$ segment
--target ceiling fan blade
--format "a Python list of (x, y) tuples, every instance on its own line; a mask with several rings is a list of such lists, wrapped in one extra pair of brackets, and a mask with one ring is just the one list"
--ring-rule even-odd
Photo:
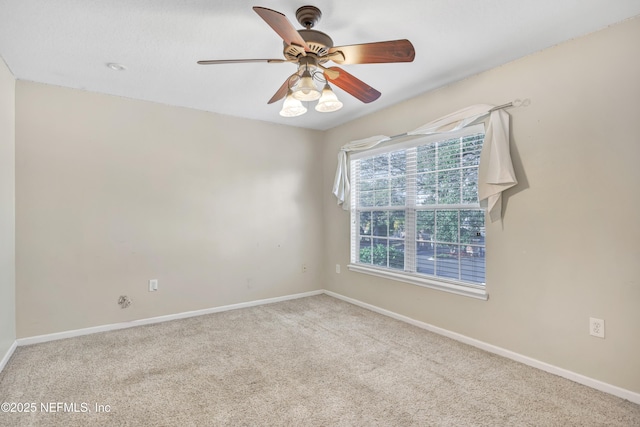
[(198, 64), (203, 65), (222, 64), (245, 63), (265, 62), (268, 63), (279, 63), (290, 62), (283, 59), (232, 59), (230, 60), (205, 60), (197, 61)]
[[(330, 78), (335, 80), (336, 79), (339, 77), (339, 71), (333, 70), (332, 70), (321, 65), (318, 65), (318, 68), (322, 69), (325, 76), (325, 77)], [(338, 67), (333, 67), (336, 68)]]
[(413, 46), (409, 40), (404, 39), (402, 40), (396, 40), (334, 47), (329, 49), (329, 55), (338, 52), (342, 53), (342, 57), (339, 55), (333, 55), (331, 60), (339, 64), (356, 64), (379, 63), (412, 62), (415, 56), (415, 51)]
[(282, 99), (287, 95), (289, 87), (289, 82), (290, 76), (282, 85), (272, 97), (268, 102), (268, 104), (269, 104), (273, 103)]
[(369, 103), (376, 100), (381, 96), (380, 92), (338, 67), (329, 67), (329, 70), (338, 72), (339, 74), (337, 78), (331, 78), (330, 73), (324, 73), (327, 80), (339, 87), (364, 103)]
[(296, 45), (302, 47), (306, 52), (311, 50), (302, 37), (289, 21), (284, 14), (267, 8), (255, 6), (253, 10), (284, 40), (287, 45)]

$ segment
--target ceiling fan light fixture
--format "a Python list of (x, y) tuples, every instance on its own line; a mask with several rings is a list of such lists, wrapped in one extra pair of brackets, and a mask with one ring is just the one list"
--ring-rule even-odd
[(343, 103), (339, 101), (337, 97), (328, 84), (325, 85), (322, 91), (322, 94), (315, 108), (316, 111), (323, 112), (333, 112), (338, 110), (343, 107)]
[(267, 63), (291, 63), (297, 65), (297, 70), (280, 87), (268, 102), (270, 104), (285, 98), (280, 115), (286, 117), (294, 117), (306, 113), (307, 109), (301, 102), (319, 101), (315, 107), (318, 112), (330, 112), (339, 110), (344, 106), (337, 98), (327, 83), (329, 81), (350, 95), (364, 103), (373, 102), (381, 96), (380, 92), (339, 67), (325, 67), (325, 62), (332, 61), (338, 64), (370, 64), (412, 62), (415, 57), (415, 50), (410, 40), (404, 39), (335, 46), (333, 40), (327, 34), (313, 29), (322, 15), (320, 10), (313, 6), (303, 6), (296, 11), (296, 18), (305, 29), (296, 30), (283, 13), (264, 7), (254, 6), (253, 10), (282, 38), (284, 44), (283, 59), (243, 59), (201, 60), (196, 62), (202, 65), (252, 63), (256, 62)]
[(313, 101), (318, 99), (321, 97), (321, 93), (318, 90), (313, 80), (311, 73), (307, 70), (305, 70), (302, 75), (298, 84), (293, 93), (293, 97), (301, 101)]
[(294, 96), (290, 88), (283, 104), (283, 106), (279, 114), (284, 117), (294, 117), (302, 115), (307, 112), (307, 108), (302, 105), (301, 101), (293, 97)]

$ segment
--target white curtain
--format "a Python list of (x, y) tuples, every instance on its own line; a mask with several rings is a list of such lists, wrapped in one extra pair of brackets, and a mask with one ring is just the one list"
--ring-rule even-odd
[(451, 132), (459, 130), (465, 127), (479, 122), (486, 117), (493, 106), (484, 104), (478, 104), (462, 109), (426, 124), (414, 130), (406, 133), (409, 135), (424, 135)]
[(490, 113), (489, 121), (485, 133), (485, 139), (481, 155), (479, 167), (478, 187), (480, 204), (487, 207), (492, 223), (502, 218), (502, 192), (516, 185), (517, 180), (512, 163), (509, 146), (509, 115), (503, 110), (497, 110)]
[[(509, 115), (503, 110), (490, 111), (494, 107), (486, 104), (479, 104), (465, 108), (433, 121), (407, 133), (409, 135), (421, 135), (443, 133), (455, 131), (484, 120), (489, 117), (480, 161), (478, 183), (479, 198), (481, 205), (487, 207), (492, 222), (500, 219), (502, 210), (501, 197), (503, 191), (518, 184), (513, 168), (509, 148)], [(333, 192), (342, 208), (349, 211), (350, 189), (348, 159), (347, 152), (369, 149), (391, 138), (380, 135), (365, 139), (351, 142), (343, 146), (338, 155), (338, 165), (335, 178)]]
[(370, 149), (383, 142), (388, 141), (390, 137), (383, 135), (379, 135), (351, 142), (343, 146), (338, 154), (338, 164), (334, 181), (333, 194), (336, 196), (338, 205), (342, 206), (344, 210), (349, 210), (350, 196), (350, 182), (348, 162), (348, 158), (347, 153), (353, 151), (360, 151)]

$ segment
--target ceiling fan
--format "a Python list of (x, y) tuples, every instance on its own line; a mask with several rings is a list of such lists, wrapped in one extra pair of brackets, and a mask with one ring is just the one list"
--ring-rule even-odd
[[(325, 33), (312, 29), (321, 18), (321, 11), (313, 6), (302, 6), (296, 12), (296, 18), (305, 29), (296, 30), (284, 14), (267, 8), (257, 6), (252, 8), (284, 41), (284, 59), (249, 59), (207, 60), (197, 61), (202, 65), (261, 62), (272, 63), (297, 63), (298, 70), (289, 76), (268, 102), (270, 104), (285, 98), (283, 108), (280, 112), (281, 116), (292, 117), (304, 114), (307, 110), (300, 101), (319, 101), (315, 108), (319, 112), (329, 112), (338, 110), (343, 106), (329, 86), (330, 82), (363, 102), (369, 103), (379, 98), (381, 93), (337, 66), (325, 67), (325, 63), (331, 61), (337, 64), (360, 64), (410, 62), (415, 58), (414, 46), (407, 39), (342, 46), (334, 46), (331, 38)], [(325, 84), (319, 91), (314, 80)]]

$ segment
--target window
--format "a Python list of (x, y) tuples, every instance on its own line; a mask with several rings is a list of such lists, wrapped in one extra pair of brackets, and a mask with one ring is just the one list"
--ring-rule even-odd
[(478, 204), (478, 169), (485, 128), (480, 124), (452, 134), (424, 136), (414, 140), (352, 155), (350, 164), (352, 188), (351, 199), (351, 262), (350, 269), (486, 299), (485, 284), (485, 210)]

